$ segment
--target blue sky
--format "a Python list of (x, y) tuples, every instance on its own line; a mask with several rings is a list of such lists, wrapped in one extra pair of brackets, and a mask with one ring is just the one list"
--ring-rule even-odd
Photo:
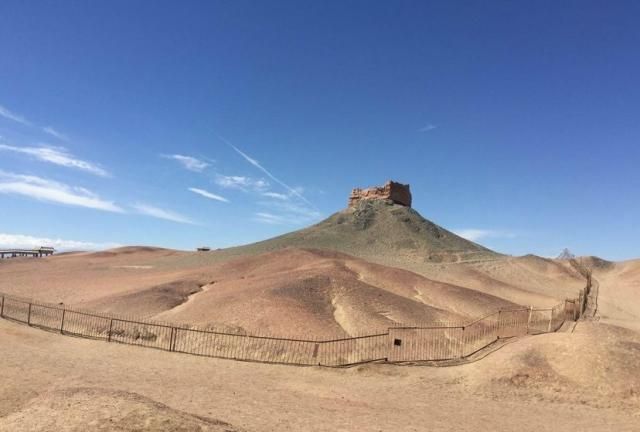
[(351, 187), (376, 185), (392, 179), (411, 184), (415, 208), (427, 218), (501, 252), (550, 256), (567, 246), (576, 253), (623, 259), (640, 256), (640, 173), (640, 82), (640, 4), (636, 2), (545, 1), (529, 2), (353, 2), (286, 2), (2, 1), (0, 13), (0, 246), (37, 244), (45, 239), (61, 248), (97, 248), (117, 244), (145, 244), (188, 249), (201, 245), (220, 247), (256, 241), (309, 225), (345, 207)]

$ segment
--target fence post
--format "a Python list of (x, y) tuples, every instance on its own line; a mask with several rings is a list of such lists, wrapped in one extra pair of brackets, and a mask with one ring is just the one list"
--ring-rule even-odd
[(459, 358), (464, 358), (465, 339), (465, 328), (463, 325), (462, 330), (462, 334), (460, 348), (460, 354)]
[(584, 290), (581, 290), (579, 294), (577, 309), (578, 308), (578, 318), (579, 320), (582, 315), (582, 306), (583, 300)]
[(529, 334), (530, 328), (530, 323), (532, 318), (532, 314), (533, 306), (530, 305), (529, 309), (527, 325), (526, 330), (526, 334)]
[(553, 307), (550, 311), (550, 316), (547, 331), (547, 333), (549, 333), (551, 332), (551, 328), (553, 317)]
[(5, 297), (3, 294), (2, 299), (2, 303), (0, 309), (0, 317), (4, 318), (4, 309)]
[(583, 294), (582, 290), (579, 294), (577, 305), (577, 316), (576, 320), (580, 319), (580, 318), (582, 314), (582, 302)]
[(113, 323), (113, 319), (110, 319), (110, 324), (108, 334), (108, 342), (111, 342), (112, 327)]
[(62, 312), (62, 316), (60, 329), (60, 333), (63, 334), (64, 324), (65, 317), (66, 311), (66, 309), (63, 309)]
[(177, 333), (178, 329), (173, 327), (172, 326), (173, 339), (172, 344), (170, 348), (170, 351), (175, 352), (175, 348), (177, 339)]
[(175, 328), (173, 327), (171, 327), (170, 339), (169, 344), (169, 351), (172, 352), (174, 351), (173, 346), (175, 334)]
[(30, 302), (28, 305), (28, 316), (27, 323), (30, 327), (30, 321), (32, 305)]

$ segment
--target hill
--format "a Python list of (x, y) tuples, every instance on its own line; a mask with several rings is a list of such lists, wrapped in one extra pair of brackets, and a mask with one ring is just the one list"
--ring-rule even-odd
[(611, 262), (592, 257), (585, 257), (582, 262), (590, 264), (593, 271), (593, 275), (598, 284), (598, 298), (597, 311), (601, 322), (616, 325), (640, 332), (640, 303), (638, 299), (640, 295), (640, 260), (631, 260), (620, 262)]
[(129, 248), (90, 254), (77, 254), (38, 259), (15, 260), (0, 268), (0, 291), (93, 310), (191, 324), (236, 332), (263, 333), (280, 335), (328, 337), (359, 334), (389, 327), (398, 323), (459, 322), (503, 308), (519, 305), (553, 306), (566, 297), (573, 297), (585, 280), (567, 264), (535, 257), (503, 258), (472, 263), (432, 264), (429, 268), (431, 277), (404, 269), (382, 265), (338, 252), (319, 249), (286, 248), (261, 254), (221, 259), (218, 254)]
[(474, 259), (494, 259), (502, 255), (461, 237), (424, 218), (412, 208), (397, 204), (389, 200), (362, 200), (353, 206), (336, 213), (316, 225), (264, 241), (229, 249), (229, 253), (249, 254), (266, 252), (289, 247), (301, 247), (334, 250), (389, 265), (415, 263), (459, 262)]
[[(406, 270), (373, 263), (338, 252), (315, 249), (287, 248), (276, 251), (224, 260), (215, 264), (186, 266), (176, 271), (177, 263), (188, 261), (189, 256), (199, 259), (200, 254), (171, 251), (127, 248), (91, 254), (68, 255), (40, 260), (18, 260), (0, 269), (0, 291), (93, 310), (197, 325), (226, 331), (312, 337), (328, 337), (364, 334), (398, 324), (442, 322), (460, 322), (503, 308), (515, 307), (516, 303), (494, 295), (454, 284), (436, 281)], [(44, 276), (48, 284), (39, 283)]]
[(209, 275), (214, 279), (189, 301), (158, 316), (161, 320), (194, 322), (200, 324), (210, 323), (212, 317), (233, 327), (253, 333), (264, 332), (281, 335), (330, 337), (335, 336), (369, 334), (399, 324), (445, 322), (461, 322), (503, 308), (514, 308), (515, 304), (491, 295), (454, 285), (434, 281), (409, 271), (382, 266), (333, 251), (288, 248), (282, 250), (234, 260), (216, 267)]

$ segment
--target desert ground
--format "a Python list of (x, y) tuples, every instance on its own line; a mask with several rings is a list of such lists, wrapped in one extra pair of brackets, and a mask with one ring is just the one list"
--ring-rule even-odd
[(590, 322), (578, 323), (574, 331), (529, 337), (512, 342), (475, 363), (443, 368), (373, 364), (344, 369), (282, 366), (204, 358), (56, 335), (6, 321), (0, 321), (3, 350), (1, 360), (3, 385), (0, 389), (0, 431), (60, 430), (65, 431), (97, 430), (246, 431), (316, 430), (320, 431), (385, 430), (420, 431), (463, 431), (494, 430), (549, 431), (563, 429), (598, 431), (636, 431), (640, 425), (639, 396), (640, 339), (636, 333), (621, 328)]
[(424, 219), (409, 208), (381, 203), (366, 204), (358, 209), (340, 212), (315, 226), (274, 239), (241, 247), (202, 253), (143, 247), (129, 247), (94, 253), (67, 253), (41, 259), (13, 259), (0, 261), (0, 292), (89, 310), (254, 334), (330, 337), (362, 334), (402, 323), (463, 322), (499, 309), (522, 306), (550, 307), (577, 294), (587, 283), (576, 264), (592, 271), (595, 291), (587, 316), (577, 322), (568, 322), (556, 333), (510, 338), (455, 366), (400, 365), (373, 363), (346, 368), (299, 367), (206, 358), (59, 335), (0, 319), (0, 431), (160, 430), (177, 431), (355, 431), (463, 431), (640, 430), (640, 260), (615, 263), (588, 256), (573, 262), (532, 256), (514, 257), (498, 254), (461, 238)]
[(530, 256), (517, 258), (505, 257), (470, 263), (423, 264), (415, 271), (377, 264), (339, 252), (316, 249), (287, 248), (239, 258), (215, 253), (203, 254), (157, 249), (129, 247), (105, 252), (61, 255), (40, 260), (18, 259), (0, 266), (0, 292), (99, 311), (157, 319), (165, 322), (188, 323), (215, 328), (239, 328), (249, 332), (298, 337), (312, 335), (326, 337), (365, 334), (398, 323), (462, 322), (497, 310), (525, 306), (550, 307), (567, 298), (573, 298), (585, 284), (584, 278), (567, 262), (558, 262)]

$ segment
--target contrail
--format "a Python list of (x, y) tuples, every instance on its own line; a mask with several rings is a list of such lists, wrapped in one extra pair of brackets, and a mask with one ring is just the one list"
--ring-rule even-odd
[(315, 209), (315, 206), (309, 201), (300, 193), (296, 190), (277, 178), (257, 161), (239, 149), (230, 142), (223, 137), (219, 135), (218, 136), (221, 140), (233, 149), (240, 155), (248, 162), (260, 170), (270, 178), (277, 183), (289, 191), (293, 195), (294, 195)]

